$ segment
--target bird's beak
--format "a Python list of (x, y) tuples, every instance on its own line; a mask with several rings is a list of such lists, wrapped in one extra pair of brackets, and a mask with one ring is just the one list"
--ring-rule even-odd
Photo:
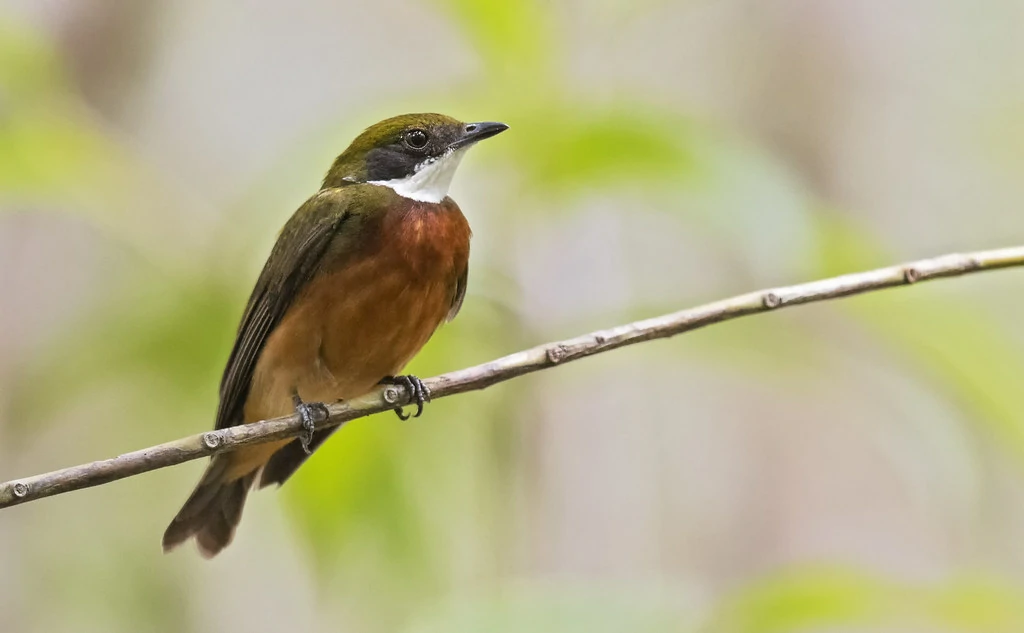
[(508, 125), (498, 122), (477, 122), (464, 125), (463, 135), (451, 145), (451, 149), (457, 149), (471, 145), (477, 142), (494, 136), (508, 129)]

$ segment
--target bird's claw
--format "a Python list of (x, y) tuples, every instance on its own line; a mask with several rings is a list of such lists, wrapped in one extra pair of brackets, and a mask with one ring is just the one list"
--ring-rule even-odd
[(396, 414), (402, 421), (407, 420), (411, 417), (418, 417), (422, 414), (425, 403), (430, 402), (430, 394), (429, 390), (423, 382), (417, 377), (413, 375), (402, 375), (398, 376), (390, 376), (383, 379), (380, 384), (398, 385), (403, 386), (410, 395), (411, 401), (416, 403), (417, 409), (414, 414), (406, 414), (401, 405), (394, 408)]
[(304, 431), (299, 437), (302, 448), (307, 455), (311, 453), (310, 445), (313, 439), (316, 423), (325, 420), (329, 417), (329, 413), (325, 404), (321, 402), (304, 403), (296, 394), (293, 398), (296, 412), (301, 418)]

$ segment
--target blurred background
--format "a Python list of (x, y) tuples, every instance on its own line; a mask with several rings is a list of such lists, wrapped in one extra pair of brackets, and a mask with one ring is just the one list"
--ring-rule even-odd
[[(505, 120), (512, 131), (472, 151), (452, 189), (475, 230), (468, 299), (458, 320), (441, 330), (409, 369), (423, 377), (483, 362), (521, 348), (747, 291), (948, 252), (1024, 244), (1024, 1), (515, 0), (245, 1), (1, 0), (0, 5), (0, 481), (105, 457), (206, 430), (212, 425), (218, 382), (245, 300), (281, 224), (318, 185), (331, 160), (366, 125), (403, 111), (439, 111), (467, 120)], [(214, 561), (203, 561), (191, 547), (163, 556), (159, 536), (205, 467), (201, 461), (2, 511), (0, 515), (0, 631), (18, 633), (175, 631), (550, 632), (1022, 631), (1024, 618), (1024, 272), (1010, 270), (815, 305), (735, 322), (616, 352), (432, 404), (422, 419), (402, 423), (390, 414), (353, 422), (279, 491), (252, 494), (235, 543)]]

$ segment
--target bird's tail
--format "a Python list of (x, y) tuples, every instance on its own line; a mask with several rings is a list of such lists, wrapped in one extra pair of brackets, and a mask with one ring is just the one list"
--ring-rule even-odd
[(164, 553), (169, 551), (194, 536), (201, 554), (207, 558), (213, 557), (230, 543), (241, 517), (246, 497), (257, 472), (250, 473), (240, 478), (230, 480), (225, 476), (229, 462), (226, 456), (215, 456), (197, 486), (165, 531), (162, 542)]

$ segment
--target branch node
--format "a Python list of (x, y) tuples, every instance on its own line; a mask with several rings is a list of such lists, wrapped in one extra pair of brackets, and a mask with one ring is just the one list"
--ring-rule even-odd
[(546, 354), (548, 360), (553, 364), (557, 364), (563, 360), (564, 360), (567, 354), (567, 348), (563, 345), (557, 345), (547, 349)]
[(904, 280), (909, 284), (913, 284), (921, 279), (921, 273), (916, 268), (912, 267), (906, 267), (903, 272)]
[(399, 394), (398, 390), (394, 387), (388, 387), (384, 389), (382, 396), (385, 402), (389, 404), (396, 404), (399, 399)]
[(12, 487), (12, 491), (13, 495), (17, 498), (23, 498), (27, 496), (29, 492), (29, 487), (25, 484), (20, 482), (16, 482)]
[(605, 336), (601, 334), (595, 334), (594, 337), (594, 341), (598, 344), (604, 344), (607, 340)]
[(772, 309), (778, 307), (782, 304), (782, 299), (778, 294), (771, 292), (763, 294), (762, 303), (766, 309)]
[(208, 432), (203, 434), (202, 439), (204, 446), (209, 449), (215, 449), (219, 447), (221, 443), (221, 438), (218, 432)]

